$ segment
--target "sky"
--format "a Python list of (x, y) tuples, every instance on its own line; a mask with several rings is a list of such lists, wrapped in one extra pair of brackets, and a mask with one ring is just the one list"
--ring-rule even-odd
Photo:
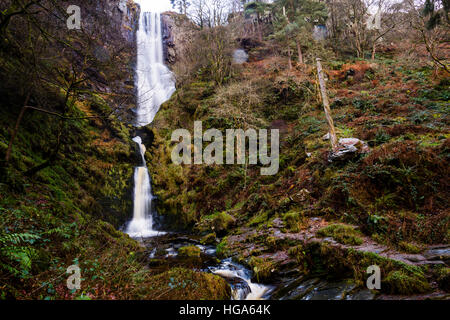
[(169, 0), (134, 0), (135, 2), (140, 4), (141, 8), (143, 11), (156, 12), (161, 12), (166, 11), (173, 10)]

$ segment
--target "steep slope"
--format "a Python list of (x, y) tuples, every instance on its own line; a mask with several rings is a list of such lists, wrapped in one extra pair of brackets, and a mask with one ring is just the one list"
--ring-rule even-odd
[[(216, 237), (221, 241), (217, 248), (219, 255), (230, 256), (254, 269), (259, 281), (284, 281), (282, 275), (296, 273), (297, 277), (319, 275), (323, 277), (352, 278), (362, 286), (367, 266), (381, 264), (383, 271), (383, 293), (410, 295), (439, 290), (437, 282), (445, 289), (448, 279), (448, 175), (448, 114), (444, 111), (448, 104), (448, 79), (432, 79), (432, 70), (425, 63), (412, 69), (390, 59), (381, 59), (372, 64), (362, 61), (326, 61), (333, 115), (340, 138), (356, 137), (365, 140), (371, 147), (370, 153), (331, 163), (327, 159), (330, 152), (329, 142), (322, 138), (328, 131), (317, 87), (314, 68), (303, 66), (289, 72), (285, 59), (266, 55), (262, 60), (259, 53), (267, 49), (263, 44), (250, 52), (250, 62), (242, 66), (235, 65), (233, 77), (223, 86), (218, 85), (205, 73), (201, 73), (179, 89), (176, 95), (161, 110), (152, 126), (155, 137), (153, 147), (148, 150), (155, 191), (159, 199), (158, 210), (174, 229), (192, 229), (209, 239)], [(183, 128), (193, 133), (194, 121), (203, 121), (203, 130), (217, 128), (225, 135), (225, 129), (242, 128), (280, 129), (280, 172), (273, 176), (260, 176), (260, 165), (176, 165), (171, 160), (171, 153), (175, 144), (170, 141), (173, 130)], [(441, 256), (434, 254), (439, 248)]]

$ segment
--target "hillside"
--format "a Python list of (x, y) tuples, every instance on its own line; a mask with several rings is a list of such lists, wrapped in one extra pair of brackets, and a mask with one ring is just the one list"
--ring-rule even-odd
[[(10, 1), (0, 5), (0, 275), (0, 299), (212, 300), (247, 299), (341, 300), (448, 299), (450, 278), (449, 259), (449, 112), (450, 88), (448, 68), (448, 7), (427, 13), (428, 25), (419, 25), (411, 7), (385, 9), (380, 29), (366, 29), (362, 13), (359, 29), (350, 29), (344, 8), (310, 0), (246, 1), (222, 17), (197, 16), (191, 12), (144, 13), (134, 1), (112, 0), (99, 3), (88, 1)], [(230, 129), (251, 133), (269, 132), (268, 146), (253, 150), (244, 136), (244, 152), (232, 150), (234, 164), (207, 163), (201, 152), (211, 144), (202, 134), (211, 129), (224, 140)], [(189, 165), (174, 162), (174, 151), (180, 141), (172, 138), (179, 129), (192, 135), (184, 150), (190, 150)], [(81, 30), (66, 30), (67, 6), (80, 5), (83, 21)], [(67, 268), (72, 265), (81, 268), (81, 289), (67, 288)], [(377, 265), (381, 271), (381, 289), (367, 288), (367, 269)], [(134, 221), (151, 234), (161, 232), (154, 237), (130, 236), (129, 225)], [(279, 135), (279, 156), (263, 165), (261, 149), (274, 155), (276, 131)], [(326, 120), (324, 94), (328, 97), (334, 127)], [(215, 149), (214, 158), (228, 159), (229, 150)], [(194, 138), (195, 124), (201, 123), (201, 143)], [(396, 9), (398, 22), (391, 27), (391, 10)], [(261, 169), (272, 165), (277, 169), (266, 175)], [(339, 146), (333, 150), (333, 129)], [(201, 164), (193, 157), (200, 150)], [(441, 14), (439, 23), (432, 18)], [(241, 165), (234, 161), (243, 156)]]

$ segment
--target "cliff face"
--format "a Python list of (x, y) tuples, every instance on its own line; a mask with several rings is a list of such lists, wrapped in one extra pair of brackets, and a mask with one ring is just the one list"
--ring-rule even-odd
[(164, 51), (166, 63), (170, 66), (172, 66), (178, 62), (184, 54), (188, 44), (192, 37), (196, 29), (195, 25), (184, 15), (173, 12), (166, 12), (162, 14), (163, 39), (164, 45)]
[(94, 81), (91, 85), (92, 88), (101, 92), (110, 93), (123, 96), (129, 96), (124, 103), (124, 99), (120, 99), (115, 100), (115, 108), (121, 119), (128, 122), (133, 122), (134, 115), (131, 110), (135, 108), (134, 73), (136, 62), (136, 32), (138, 28), (139, 15), (140, 7), (132, 0), (110, 0), (99, 2), (92, 2), (84, 0), (76, 0), (69, 3), (80, 6), (81, 10), (81, 19), (82, 27), (95, 37), (97, 41), (94, 45), (93, 53), (97, 60), (105, 64), (113, 64), (113, 61), (120, 61), (120, 63), (116, 63), (108, 70), (101, 70), (95, 67), (91, 67), (87, 71), (89, 75)]

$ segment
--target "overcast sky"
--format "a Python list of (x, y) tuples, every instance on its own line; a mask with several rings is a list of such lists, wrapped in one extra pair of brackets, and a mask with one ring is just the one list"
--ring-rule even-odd
[(172, 7), (170, 3), (170, 0), (134, 0), (135, 2), (140, 4), (143, 11), (156, 12), (160, 12), (172, 10)]

